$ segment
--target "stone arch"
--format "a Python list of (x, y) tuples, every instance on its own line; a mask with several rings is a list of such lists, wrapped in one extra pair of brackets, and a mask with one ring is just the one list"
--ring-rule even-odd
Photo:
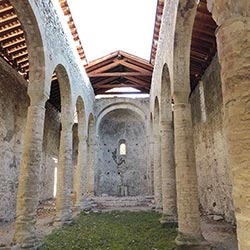
[[(197, 6), (197, 0), (180, 0), (178, 6), (176, 21), (175, 31), (174, 38), (175, 43), (174, 44), (173, 64), (174, 90), (174, 98), (188, 98), (190, 90), (190, 59), (189, 61), (190, 55), (191, 43), (192, 31), (196, 12)], [(185, 95), (179, 94), (181, 91), (181, 93), (185, 92)]]
[(80, 96), (78, 96), (76, 102), (75, 106), (77, 115), (78, 125), (78, 136), (85, 136), (86, 126), (86, 114), (84, 102), (83, 98)]
[(102, 120), (106, 115), (114, 110), (119, 109), (127, 109), (131, 110), (135, 112), (144, 120), (146, 119), (146, 115), (145, 114), (140, 108), (133, 104), (129, 103), (116, 103), (118, 104), (113, 104), (106, 107), (100, 112), (97, 118), (96, 125), (96, 130), (98, 134), (100, 124)]
[(25, 34), (25, 38), (27, 46), (29, 57), (29, 79), (30, 83), (28, 89), (28, 94), (31, 96), (35, 96), (42, 99), (44, 98), (46, 77), (45, 66), (45, 61), (44, 48), (42, 36), (40, 31), (39, 24), (33, 9), (29, 1), (27, 0), (22, 1), (14, 0), (9, 0), (15, 10), (22, 25)]
[(59, 85), (61, 101), (61, 114), (62, 112), (61, 120), (63, 127), (65, 124), (63, 123), (67, 123), (69, 125), (73, 125), (73, 110), (74, 110), (72, 106), (72, 91), (70, 79), (68, 73), (66, 69), (62, 64), (58, 64), (55, 68), (54, 72), (56, 73)]
[(158, 132), (157, 130), (156, 132), (156, 128), (159, 128), (160, 114), (160, 107), (158, 98), (157, 96), (155, 97), (154, 106), (153, 122), (153, 128), (154, 134)]
[(172, 119), (171, 102), (172, 101), (171, 94), (171, 84), (169, 70), (168, 65), (165, 63), (162, 70), (161, 81), (161, 102), (160, 106), (161, 114), (161, 121), (171, 120)]

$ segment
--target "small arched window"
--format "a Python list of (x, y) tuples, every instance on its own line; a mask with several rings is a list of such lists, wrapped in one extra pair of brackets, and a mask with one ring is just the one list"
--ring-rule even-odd
[(126, 144), (125, 143), (121, 143), (120, 146), (120, 155), (126, 155)]
[(126, 141), (123, 139), (119, 141), (119, 155), (126, 155), (127, 151), (126, 145)]

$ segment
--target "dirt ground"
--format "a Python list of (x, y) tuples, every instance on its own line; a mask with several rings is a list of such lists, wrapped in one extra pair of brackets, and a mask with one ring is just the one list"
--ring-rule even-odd
[[(227, 250), (237, 250), (237, 242), (235, 230), (235, 227), (230, 224), (223, 221), (216, 221), (212, 220), (207, 217), (202, 217), (201, 224), (203, 235), (208, 242), (213, 243), (219, 243)], [(37, 230), (39, 239), (41, 239), (46, 235), (50, 233), (55, 227), (53, 224), (53, 220), (55, 215), (55, 210), (49, 211), (40, 211), (38, 215), (37, 226)], [(13, 238), (14, 232), (14, 222), (6, 223), (0, 224), (0, 249), (4, 249), (8, 250)], [(145, 207), (144, 209), (141, 211), (145, 211)], [(136, 210), (131, 209), (132, 211)], [(138, 211), (137, 207), (136, 211)]]

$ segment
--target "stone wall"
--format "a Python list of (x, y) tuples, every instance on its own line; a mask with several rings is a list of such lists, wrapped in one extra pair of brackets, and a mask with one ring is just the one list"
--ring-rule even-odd
[(1, 59), (0, 72), (0, 221), (8, 220), (15, 217), (16, 196), (18, 185), (18, 179), (20, 168), (21, 156), (23, 147), (25, 123), (27, 114), (27, 110), (29, 102), (29, 98), (26, 94), (26, 81), (20, 81), (21, 76), (20, 76)]
[[(27, 82), (14, 70), (5, 62), (0, 59), (0, 221), (9, 221), (15, 217), (16, 198), (18, 185), (18, 181), (24, 140), (24, 136), (29, 99), (27, 93)], [(43, 161), (41, 171), (40, 199), (42, 200), (54, 197), (53, 196), (54, 173), (55, 161), (53, 158), (58, 158), (59, 135), (60, 129), (60, 117), (58, 112), (49, 104), (47, 104), (44, 134), (43, 157)]]
[[(115, 196), (126, 196), (147, 195), (149, 192), (151, 179), (147, 157), (148, 157), (147, 150), (147, 130), (146, 115), (144, 118), (129, 106), (129, 99), (126, 99), (126, 105), (123, 99), (118, 99), (121, 103), (123, 100), (124, 108), (119, 105), (111, 111), (106, 113), (99, 122), (97, 117), (98, 148), (95, 173), (95, 186), (96, 194), (99, 195), (105, 194)], [(105, 104), (113, 104), (118, 100), (114, 99), (109, 99), (97, 100), (97, 110), (100, 105), (105, 108)], [(149, 104), (148, 99), (137, 100), (138, 104), (142, 102), (140, 107), (149, 108)], [(126, 148), (126, 154), (124, 155), (120, 154), (120, 145), (125, 142)], [(137, 101), (131, 99), (132, 103)]]
[(209, 214), (217, 214), (225, 216), (226, 220), (230, 221), (234, 221), (234, 214), (231, 193), (231, 185), (226, 156), (226, 151), (227, 149), (223, 132), (223, 109), (222, 94), (220, 74), (220, 67), (217, 56), (215, 56), (214, 60), (206, 71), (199, 85), (195, 89), (191, 95), (192, 115), (194, 131), (194, 139), (195, 145), (196, 161), (198, 176), (200, 202), (203, 210)]

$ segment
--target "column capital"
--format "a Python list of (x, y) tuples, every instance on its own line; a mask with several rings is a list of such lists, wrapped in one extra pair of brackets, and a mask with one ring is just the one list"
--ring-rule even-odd
[(79, 141), (83, 142), (87, 142), (88, 137), (85, 135), (81, 135), (78, 137)]
[(188, 91), (175, 91), (174, 94), (174, 105), (182, 103), (189, 103), (189, 100), (190, 90), (186, 90)]
[(249, 0), (232, 1), (222, 0), (208, 0), (207, 3), (208, 10), (212, 13), (212, 15), (218, 26), (220, 26), (227, 20), (232, 18), (241, 17), (249, 17), (250, 13), (249, 12)]
[(30, 106), (38, 106), (45, 107), (45, 105), (46, 101), (50, 98), (44, 93), (36, 94), (32, 92), (29, 92), (28, 94), (30, 98)]
[(73, 122), (67, 121), (69, 122), (62, 122), (61, 126), (62, 124), (62, 131), (65, 131), (72, 132)]

